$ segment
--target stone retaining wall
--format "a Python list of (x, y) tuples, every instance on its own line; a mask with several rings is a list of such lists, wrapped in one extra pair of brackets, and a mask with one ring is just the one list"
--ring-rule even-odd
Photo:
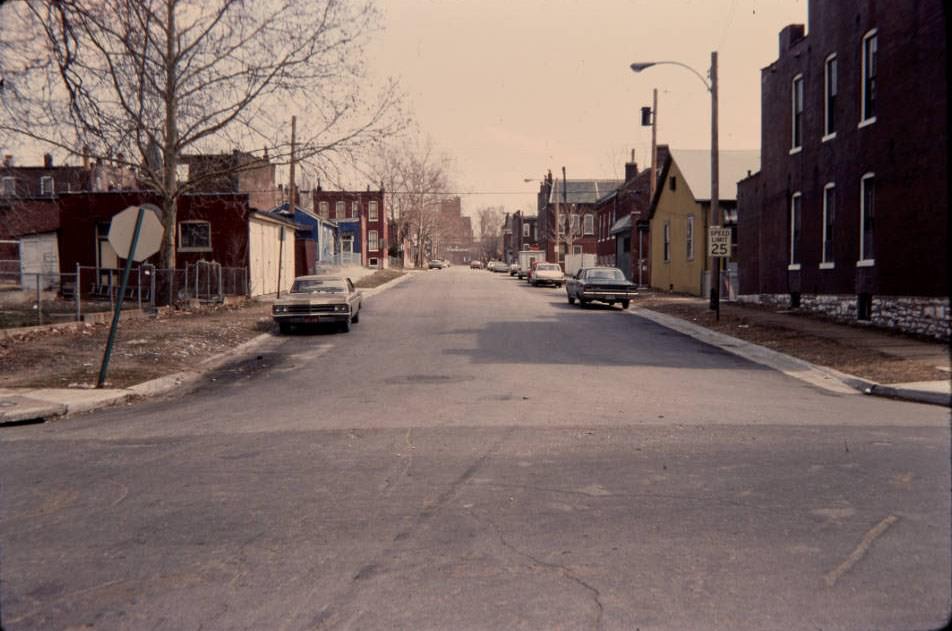
[[(949, 342), (952, 324), (949, 298), (894, 296), (873, 296), (869, 324), (878, 327), (926, 336)], [(857, 320), (857, 297), (853, 295), (824, 295), (802, 294), (800, 300), (800, 309), (825, 315), (836, 321), (852, 323), (867, 323)], [(791, 298), (789, 294), (754, 294), (737, 296), (738, 302), (768, 305), (783, 308), (791, 308)]]

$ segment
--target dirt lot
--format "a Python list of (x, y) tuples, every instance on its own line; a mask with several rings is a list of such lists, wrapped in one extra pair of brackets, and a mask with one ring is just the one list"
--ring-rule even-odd
[[(750, 305), (722, 304), (719, 323), (706, 302), (673, 296), (648, 294), (636, 303), (636, 307), (646, 307), (801, 359), (883, 384), (950, 379), (950, 375), (936, 367), (938, 362), (948, 365), (947, 354), (944, 362), (924, 359), (911, 360), (884, 353), (876, 348), (877, 340), (883, 345), (890, 346), (917, 342), (903, 336), (882, 331), (870, 331), (847, 325), (835, 325), (811, 315), (780, 311), (774, 308)], [(812, 326), (811, 319), (820, 326)]]
[[(273, 328), (269, 303), (249, 301), (239, 306), (214, 306), (160, 313), (159, 317), (122, 321), (108, 371), (107, 384), (114, 387), (126, 387), (151, 379), (194, 367), (197, 362), (231, 349), (237, 345)], [(87, 324), (75, 329), (48, 329), (25, 333), (12, 338), (0, 338), (0, 387), (90, 387), (96, 383), (109, 330), (109, 324)], [(381, 270), (359, 280), (356, 285), (363, 288), (376, 287), (404, 274), (401, 270)]]

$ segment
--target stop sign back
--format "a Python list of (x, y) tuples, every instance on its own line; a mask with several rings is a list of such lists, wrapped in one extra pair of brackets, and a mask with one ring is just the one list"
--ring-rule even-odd
[(144, 210), (142, 222), (135, 252), (130, 253), (131, 245), (135, 226), (140, 206), (130, 206), (113, 217), (108, 236), (108, 241), (120, 258), (131, 259), (137, 262), (141, 262), (156, 253), (160, 249), (163, 233), (163, 228), (160, 218), (160, 212), (158, 208), (151, 204), (140, 205)]

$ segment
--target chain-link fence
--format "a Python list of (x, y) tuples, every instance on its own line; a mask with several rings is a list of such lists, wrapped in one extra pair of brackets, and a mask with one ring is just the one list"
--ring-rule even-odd
[(157, 268), (147, 263), (131, 268), (125, 292), (121, 290), (122, 270), (77, 265), (72, 273), (48, 272), (29, 273), (19, 270), (19, 261), (14, 261), (17, 265), (14, 272), (6, 262), (0, 265), (0, 328), (8, 328), (88, 320), (90, 315), (110, 312), (119, 301), (125, 310), (134, 309), (153, 311), (160, 306), (179, 304), (193, 300), (210, 303), (223, 302), (226, 296), (248, 296), (248, 276), (246, 268), (224, 267), (217, 263), (201, 261), (173, 270)]

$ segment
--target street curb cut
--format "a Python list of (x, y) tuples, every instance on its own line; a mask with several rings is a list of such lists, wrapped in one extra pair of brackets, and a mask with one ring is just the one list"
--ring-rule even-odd
[(836, 393), (845, 394), (863, 393), (874, 394), (878, 385), (864, 379), (826, 367), (813, 364), (804, 360), (725, 334), (717, 332), (681, 319), (645, 308), (639, 308), (627, 313), (640, 317), (698, 340), (805, 382)]

